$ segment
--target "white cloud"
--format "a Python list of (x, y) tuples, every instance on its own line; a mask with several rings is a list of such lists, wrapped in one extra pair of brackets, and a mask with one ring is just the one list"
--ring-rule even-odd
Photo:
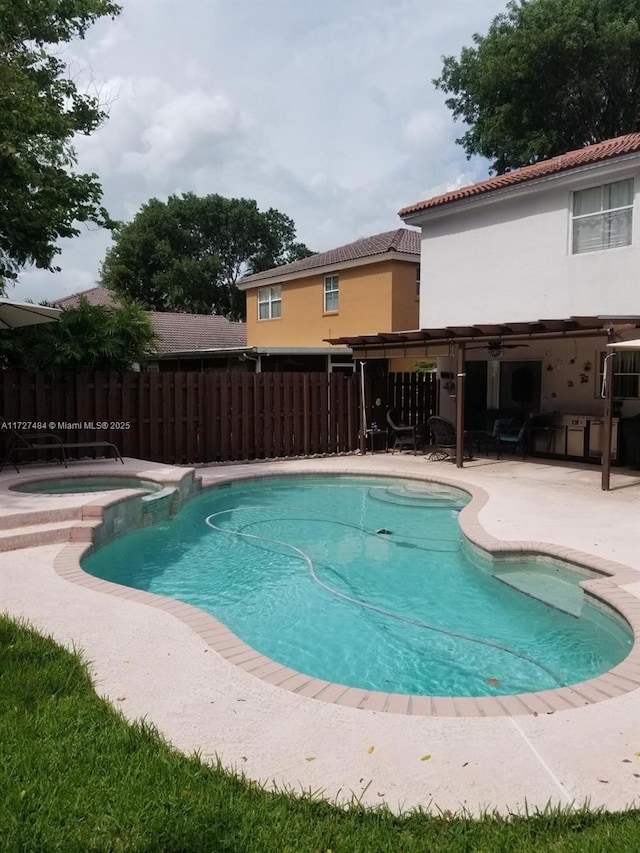
[(451, 135), (451, 124), (447, 120), (447, 116), (442, 110), (433, 108), (414, 111), (409, 117), (403, 131), (403, 138), (410, 148), (423, 150), (443, 150), (443, 143), (450, 140)]
[(139, 143), (142, 150), (124, 152), (121, 163), (121, 169), (126, 172), (145, 171), (152, 176), (161, 175), (181, 162), (188, 162), (194, 150), (203, 142), (213, 144), (240, 131), (242, 124), (240, 112), (225, 94), (211, 95), (201, 90), (167, 93), (167, 99), (149, 116), (148, 123), (140, 135)]

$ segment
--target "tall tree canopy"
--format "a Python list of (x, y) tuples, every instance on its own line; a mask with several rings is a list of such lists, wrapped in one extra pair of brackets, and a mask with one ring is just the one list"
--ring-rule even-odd
[(492, 169), (497, 174), (602, 140), (640, 129), (640, 0), (514, 0), (492, 22), (486, 35), (473, 35), (474, 46), (463, 48), (459, 58), (444, 56), (442, 74), (433, 84), (451, 96), (446, 102), (456, 120), (462, 120), (470, 127), (458, 141), (470, 156), (477, 153), (493, 160)]
[(58, 238), (78, 235), (77, 222), (90, 221), (107, 225), (108, 217), (100, 202), (102, 193), (96, 175), (75, 173), (76, 154), (71, 142), (75, 133), (90, 134), (106, 118), (96, 99), (78, 91), (61, 56), (65, 53), (56, 47), (75, 38), (83, 38), (89, 26), (103, 16), (116, 16), (121, 8), (108, 0), (0, 0), (0, 293), (8, 280), (15, 278), (20, 268), (31, 262), (40, 268), (53, 270), (53, 259), (60, 250), (56, 245)]
[(244, 296), (235, 285), (241, 275), (274, 267), (312, 254), (304, 245), (295, 241), (295, 225), (289, 217), (272, 208), (262, 213), (254, 200), (226, 198), (215, 194), (201, 197), (189, 192), (180, 196), (170, 196), (166, 203), (154, 198), (144, 205), (131, 222), (116, 227), (113, 246), (107, 252), (101, 271), (101, 283), (118, 294), (132, 298), (150, 310), (221, 314), (235, 320), (245, 318)]
[(80, 372), (88, 370), (126, 371), (153, 351), (156, 336), (149, 315), (139, 306), (131, 302), (115, 306), (93, 306), (83, 296), (77, 306), (64, 309), (58, 321), (54, 323), (23, 327), (4, 332), (0, 330), (0, 366), (18, 368), (33, 371), (51, 371)]

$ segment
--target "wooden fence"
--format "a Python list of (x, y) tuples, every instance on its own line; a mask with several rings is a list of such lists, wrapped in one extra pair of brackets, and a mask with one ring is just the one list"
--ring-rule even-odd
[(395, 410), (399, 421), (417, 426), (420, 433), (427, 434), (427, 421), (430, 416), (438, 413), (438, 385), (436, 372), (423, 373), (389, 373), (387, 377), (386, 390), (386, 408)]
[(18, 422), (26, 432), (35, 430), (26, 426), (30, 422), (57, 433), (70, 442), (101, 440), (116, 442), (123, 455), (172, 464), (240, 460), (345, 452), (357, 450), (359, 423), (357, 377), (322, 373), (153, 372), (117, 374), (97, 373), (63, 376), (6, 371), (0, 373), (0, 412), (8, 422)]
[[(161, 372), (113, 374), (95, 373), (61, 376), (46, 373), (32, 374), (14, 370), (0, 372), (0, 415), (26, 432), (52, 431), (68, 442), (106, 440), (117, 444), (123, 455), (172, 464), (243, 460), (349, 452), (359, 449), (360, 405), (359, 377), (333, 373)], [(385, 389), (380, 387), (381, 409), (395, 408), (402, 420), (422, 427), (435, 410), (436, 388), (433, 374), (388, 374)], [(0, 442), (6, 445), (9, 437), (0, 431)]]

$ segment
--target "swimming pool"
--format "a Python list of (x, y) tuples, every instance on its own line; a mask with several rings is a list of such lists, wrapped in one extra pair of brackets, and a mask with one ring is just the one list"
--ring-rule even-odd
[(213, 615), (253, 648), (292, 669), (332, 682), (379, 691), (420, 695), (479, 696), (530, 692), (580, 682), (608, 670), (627, 656), (633, 640), (622, 620), (584, 595), (577, 583), (594, 574), (542, 560), (495, 563), (479, 558), (462, 538), (457, 516), (467, 499), (462, 492), (430, 484), (386, 478), (322, 477), (295, 476), (243, 481), (207, 491), (190, 502), (172, 522), (131, 533), (84, 558), (83, 569), (98, 577), (186, 601)]

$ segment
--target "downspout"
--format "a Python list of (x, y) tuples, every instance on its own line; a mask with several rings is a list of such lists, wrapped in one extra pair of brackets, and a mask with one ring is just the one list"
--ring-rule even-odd
[[(606, 491), (610, 489), (611, 447), (612, 431), (613, 409), (614, 359), (616, 353), (607, 351), (605, 358), (603, 377), (603, 383), (604, 387), (601, 394), (604, 398), (604, 414), (602, 460), (601, 489)], [(612, 343), (614, 339), (614, 330), (610, 328), (607, 331), (607, 344)]]
[(465, 343), (457, 342), (457, 349), (456, 391), (456, 467), (463, 468), (464, 444), (464, 410), (465, 380), (466, 376), (465, 369)]
[(365, 382), (365, 361), (360, 361), (361, 375), (361, 381), (360, 422), (360, 451), (361, 455), (366, 455), (366, 432), (367, 428), (366, 405)]

